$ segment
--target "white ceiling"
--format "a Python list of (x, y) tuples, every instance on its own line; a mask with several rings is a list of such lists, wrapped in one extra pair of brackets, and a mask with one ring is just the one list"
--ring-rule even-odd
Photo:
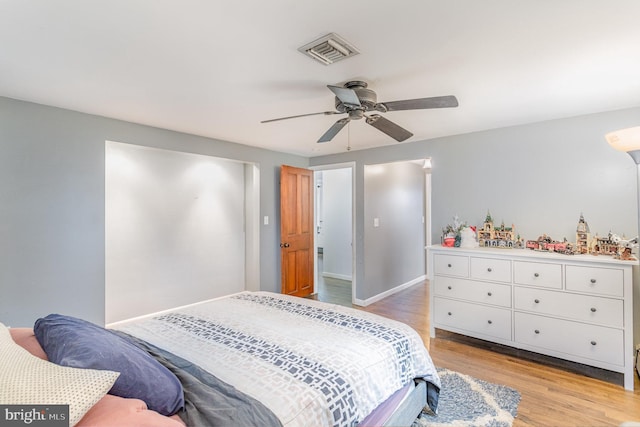
[[(349, 141), (353, 150), (399, 143), (360, 120), (352, 122), (329, 143), (319, 144), (315, 142), (340, 116), (315, 116), (261, 124), (262, 119), (333, 110), (334, 97), (325, 85), (339, 85), (349, 80), (365, 80), (378, 95), (378, 102), (455, 94), (460, 104), (459, 108), (388, 112), (384, 116), (416, 134), (406, 142), (596, 112), (640, 106), (640, 1), (636, 0), (329, 0), (315, 1), (293, 0), (153, 0), (0, 0), (0, 95), (198, 135), (307, 156), (344, 152)], [(361, 51), (358, 56), (328, 66), (320, 65), (296, 49), (330, 32), (338, 33)]]

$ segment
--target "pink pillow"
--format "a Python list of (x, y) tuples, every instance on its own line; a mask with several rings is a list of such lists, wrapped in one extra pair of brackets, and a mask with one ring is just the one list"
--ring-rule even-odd
[(98, 403), (92, 407), (76, 425), (76, 427), (111, 427), (115, 426), (122, 427), (186, 427), (177, 415), (168, 417), (148, 409), (144, 401), (137, 399), (129, 399), (107, 394)]
[(35, 336), (32, 328), (9, 328), (9, 331), (12, 338), (17, 344), (26, 349), (30, 353), (35, 356), (39, 358), (44, 360), (48, 360), (47, 356), (37, 340)]

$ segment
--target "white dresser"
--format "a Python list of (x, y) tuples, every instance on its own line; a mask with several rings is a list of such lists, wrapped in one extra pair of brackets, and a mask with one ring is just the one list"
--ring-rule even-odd
[(638, 261), (622, 261), (603, 256), (583, 255), (564, 255), (520, 249), (458, 248), (432, 246), (428, 249), (431, 308), (431, 336), (435, 337), (436, 328), (609, 370), (624, 373), (624, 387), (633, 391), (634, 379), (633, 308), (632, 268)]

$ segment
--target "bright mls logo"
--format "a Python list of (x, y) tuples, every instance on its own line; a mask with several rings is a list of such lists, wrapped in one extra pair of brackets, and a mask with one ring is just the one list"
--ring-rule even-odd
[(35, 427), (69, 427), (69, 405), (0, 405), (0, 427), (34, 426)]

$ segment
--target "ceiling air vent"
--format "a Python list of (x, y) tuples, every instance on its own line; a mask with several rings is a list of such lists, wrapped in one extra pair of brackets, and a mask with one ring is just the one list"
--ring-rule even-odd
[(333, 63), (358, 54), (358, 50), (352, 45), (333, 32), (298, 49), (299, 51), (325, 65), (329, 65)]

